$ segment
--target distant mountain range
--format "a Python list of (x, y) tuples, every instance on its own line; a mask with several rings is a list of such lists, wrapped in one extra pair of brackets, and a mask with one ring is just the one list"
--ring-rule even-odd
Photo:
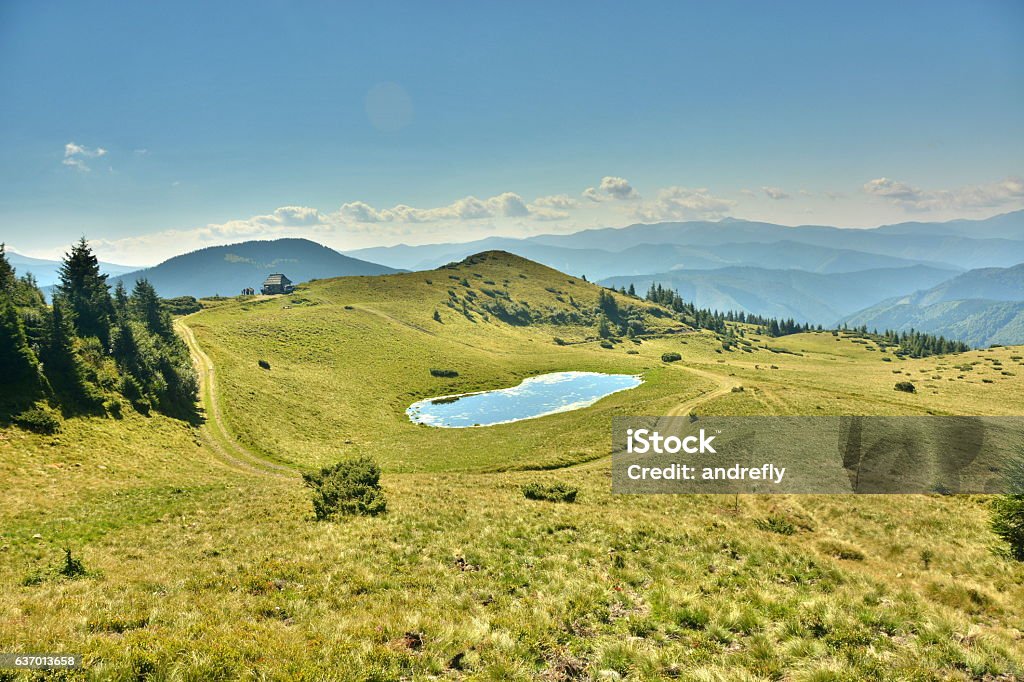
[(969, 271), (928, 289), (917, 291), (912, 294), (890, 298), (840, 320), (852, 326), (866, 325), (870, 328), (906, 330), (911, 328), (962, 340), (976, 346), (1024, 343), (1024, 263), (1010, 268), (986, 268)]
[(343, 255), (327, 247), (305, 239), (290, 238), (264, 241), (249, 241), (231, 245), (210, 247), (174, 257), (156, 266), (109, 278), (108, 282), (113, 286), (120, 280), (130, 290), (137, 279), (146, 278), (162, 297), (229, 295), (236, 295), (249, 286), (258, 291), (267, 275), (274, 273), (282, 273), (295, 283), (316, 279), (354, 275), (376, 275), (398, 272), (395, 269)]
[(733, 266), (794, 269), (823, 273), (835, 273), (877, 268), (929, 265), (945, 269), (950, 275), (962, 269), (951, 265), (834, 248), (784, 240), (771, 243), (735, 243), (714, 246), (643, 243), (619, 251), (546, 245), (527, 240), (491, 238), (465, 244), (445, 244), (420, 247), (388, 247), (350, 252), (364, 258), (384, 260), (396, 267), (413, 270), (431, 269), (450, 262), (455, 262), (481, 250), (504, 250), (562, 271), (586, 276), (593, 281), (619, 275), (637, 275), (674, 270), (708, 270)]
[(347, 254), (404, 269), (424, 269), (461, 259), (467, 255), (489, 249), (502, 249), (575, 274), (597, 279), (618, 275), (660, 272), (678, 268), (703, 269), (742, 265), (805, 269), (814, 272), (839, 272), (917, 264), (947, 267), (956, 271), (984, 267), (1008, 267), (1024, 261), (1024, 210), (980, 220), (961, 220), (942, 223), (905, 223), (870, 229), (846, 229), (824, 226), (787, 226), (735, 219), (634, 225), (629, 227), (592, 229), (565, 235), (542, 235), (523, 239), (491, 238), (467, 243), (373, 248), (353, 251)]
[[(268, 274), (281, 271), (294, 282), (350, 275), (379, 275), (398, 271), (431, 269), (485, 251), (500, 250), (616, 288), (633, 284), (641, 295), (653, 281), (674, 289), (700, 307), (740, 311), (830, 326), (839, 322), (880, 328), (919, 329), (981, 345), (988, 343), (1024, 343), (1021, 309), (1024, 298), (1024, 210), (980, 220), (958, 220), (941, 223), (909, 222), (869, 229), (849, 229), (810, 225), (794, 227), (737, 219), (632, 225), (628, 227), (591, 229), (564, 235), (541, 235), (522, 239), (493, 237), (471, 242), (370, 248), (341, 253), (306, 239), (281, 239), (212, 247), (174, 257), (152, 268), (138, 270), (119, 265), (101, 264), (112, 286), (121, 280), (130, 288), (138, 278), (147, 277), (163, 297), (233, 295), (248, 287), (258, 289)], [(12, 264), (22, 273), (32, 271), (44, 288), (55, 282), (59, 263), (10, 254)]]
[(825, 274), (794, 269), (773, 269), (749, 267), (732, 267), (713, 270), (675, 271), (651, 275), (611, 277), (600, 281), (603, 285), (618, 288), (634, 285), (638, 294), (643, 295), (654, 282), (678, 291), (683, 298), (703, 308), (739, 311), (830, 326), (837, 320), (898, 292), (904, 292), (931, 287), (949, 279), (953, 272), (947, 269), (917, 265), (909, 267), (883, 268)]
[[(61, 266), (61, 261), (36, 258), (26, 256), (7, 250), (6, 255), (8, 260), (19, 276), (30, 273), (35, 277), (39, 286), (44, 288), (50, 287), (59, 281), (59, 270)], [(138, 266), (130, 266), (100, 262), (102, 271), (114, 276), (138, 270)]]

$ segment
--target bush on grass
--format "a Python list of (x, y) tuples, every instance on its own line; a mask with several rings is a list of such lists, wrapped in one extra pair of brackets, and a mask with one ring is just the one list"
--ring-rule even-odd
[(578, 489), (562, 483), (550, 485), (546, 485), (534, 482), (523, 486), (523, 493), (526, 499), (570, 503), (574, 502), (578, 494)]
[(306, 486), (313, 490), (313, 498), (312, 502), (317, 520), (333, 520), (339, 517), (356, 515), (375, 516), (386, 512), (386, 499), (379, 483), (381, 469), (371, 457), (362, 456), (343, 460), (332, 466), (313, 472), (303, 474), (303, 480)]
[(61, 431), (61, 418), (55, 410), (43, 405), (38, 405), (22, 412), (13, 418), (14, 423), (27, 430), (40, 434), (51, 435)]

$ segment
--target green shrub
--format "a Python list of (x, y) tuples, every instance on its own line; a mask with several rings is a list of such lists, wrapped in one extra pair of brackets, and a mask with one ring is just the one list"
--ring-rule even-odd
[(838, 559), (853, 561), (863, 561), (865, 557), (864, 553), (854, 546), (844, 543), (836, 541), (824, 541), (819, 545), (823, 552)]
[(69, 579), (73, 579), (85, 576), (87, 572), (81, 560), (73, 557), (70, 549), (66, 548), (64, 561), (62, 565), (57, 569), (57, 573), (63, 577)]
[(578, 494), (578, 489), (562, 483), (547, 485), (535, 482), (526, 485), (522, 488), (525, 499), (570, 503), (574, 502)]
[(915, 385), (911, 382), (907, 381), (903, 381), (895, 383), (894, 390), (904, 392), (911, 393), (915, 393), (916, 389)]
[(162, 303), (165, 309), (172, 315), (180, 316), (197, 312), (202, 309), (202, 306), (195, 297), (189, 296), (181, 296), (168, 299), (163, 299)]
[(1007, 543), (1010, 556), (1019, 561), (1024, 561), (1024, 494), (1014, 494), (996, 498), (993, 503), (993, 514), (991, 525), (993, 532), (1005, 542)]
[(361, 515), (366, 516), (375, 516), (386, 512), (386, 500), (379, 483), (381, 469), (372, 458), (363, 456), (344, 460), (330, 467), (325, 467), (318, 471), (303, 474), (303, 480), (306, 486), (313, 490), (313, 498), (312, 502), (317, 520), (331, 520), (341, 516)]
[(610, 341), (606, 340), (602, 340), (599, 345), (603, 348), (607, 349), (611, 349), (614, 348), (614, 344)]
[(553, 341), (555, 345), (562, 346), (566, 345), (566, 344), (565, 340), (559, 337), (555, 337), (554, 336)]
[(755, 520), (755, 524), (760, 530), (785, 535), (792, 535), (796, 533), (797, 528), (790, 520), (783, 516), (779, 515), (775, 515), (762, 519)]
[(630, 349), (626, 351), (627, 354), (634, 355), (638, 355), (639, 353), (640, 352), (634, 349)]
[(661, 357), (662, 361), (667, 363), (680, 361), (682, 358), (681, 354), (674, 352), (667, 352), (663, 353)]
[(104, 409), (109, 415), (117, 419), (121, 419), (123, 415), (123, 404), (121, 400), (114, 398), (115, 399), (110, 399), (104, 402)]
[(13, 418), (14, 423), (27, 430), (37, 433), (51, 435), (60, 432), (62, 423), (59, 413), (45, 405), (37, 405), (22, 412)]
[(451, 378), (458, 377), (459, 373), (455, 370), (445, 369), (431, 368), (429, 371), (432, 376), (436, 377)]

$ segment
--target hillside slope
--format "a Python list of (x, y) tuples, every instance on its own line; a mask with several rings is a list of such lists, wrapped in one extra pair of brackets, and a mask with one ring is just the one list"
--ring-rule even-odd
[(931, 288), (885, 300), (843, 318), (843, 322), (855, 326), (866, 325), (870, 328), (902, 330), (915, 329), (960, 340), (975, 346), (1024, 343), (1024, 263), (1008, 268), (988, 268), (969, 271)]
[(749, 267), (740, 268), (730, 267), (713, 270), (683, 270), (638, 276), (611, 277), (600, 282), (605, 285), (618, 288), (633, 285), (638, 292), (645, 293), (654, 282), (678, 291), (683, 298), (703, 308), (740, 311), (766, 316), (832, 326), (837, 319), (901, 292), (929, 287), (949, 279), (950, 271), (926, 266), (899, 267), (830, 274), (822, 274), (797, 270), (777, 270)]
[(305, 239), (280, 239), (268, 241), (249, 241), (231, 245), (210, 247), (174, 257), (156, 266), (111, 278), (109, 282), (112, 286), (121, 280), (129, 290), (138, 278), (147, 278), (162, 297), (168, 298), (187, 295), (201, 297), (217, 295), (237, 295), (243, 288), (250, 287), (258, 291), (267, 275), (276, 272), (283, 272), (295, 283), (321, 278), (355, 275), (378, 275), (396, 271), (391, 268), (345, 256), (329, 248)]

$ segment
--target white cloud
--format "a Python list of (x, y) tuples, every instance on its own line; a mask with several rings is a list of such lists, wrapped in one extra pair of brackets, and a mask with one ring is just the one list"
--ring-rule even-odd
[(867, 194), (886, 200), (912, 211), (995, 208), (1007, 205), (1024, 203), (1024, 179), (1011, 176), (997, 182), (984, 185), (970, 185), (952, 189), (926, 190), (911, 185), (907, 183), (883, 177), (871, 180), (864, 184), (863, 189)]
[(565, 194), (553, 195), (537, 197), (532, 204), (538, 206), (561, 210), (563, 211), (577, 208), (580, 203)]
[(636, 215), (642, 220), (649, 221), (699, 219), (713, 219), (720, 218), (728, 214), (737, 202), (713, 196), (707, 188), (691, 188), (672, 186), (659, 191), (655, 202), (646, 204), (637, 210)]
[(73, 168), (81, 172), (87, 172), (91, 170), (84, 159), (97, 158), (107, 155), (107, 150), (101, 147), (91, 148), (76, 144), (75, 142), (69, 142), (65, 146), (62, 164)]
[(751, 197), (756, 197), (758, 196), (756, 192), (752, 190), (744, 188), (739, 190), (740, 194)]
[(768, 186), (763, 186), (762, 190), (769, 199), (776, 200), (790, 199), (790, 195), (780, 188)]
[(610, 176), (604, 176), (598, 188), (590, 187), (581, 192), (583, 196), (593, 202), (598, 202), (610, 200), (630, 200), (639, 198), (639, 194), (626, 179), (620, 177)]
[(522, 218), (531, 217), (542, 220), (555, 220), (568, 216), (566, 212), (553, 210), (547, 207), (527, 204), (519, 194), (512, 192), (505, 192), (483, 200), (470, 196), (458, 200), (448, 205), (434, 208), (420, 208), (399, 204), (391, 208), (378, 209), (362, 201), (356, 201), (343, 204), (340, 209), (339, 216), (343, 222), (371, 224), (378, 223), (427, 223), (449, 221), (473, 221), (504, 217), (513, 218)]
[(530, 215), (530, 210), (522, 198), (517, 194), (510, 192), (506, 192), (490, 199), (488, 203), (494, 207), (496, 211), (502, 215), (512, 217), (522, 217)]

